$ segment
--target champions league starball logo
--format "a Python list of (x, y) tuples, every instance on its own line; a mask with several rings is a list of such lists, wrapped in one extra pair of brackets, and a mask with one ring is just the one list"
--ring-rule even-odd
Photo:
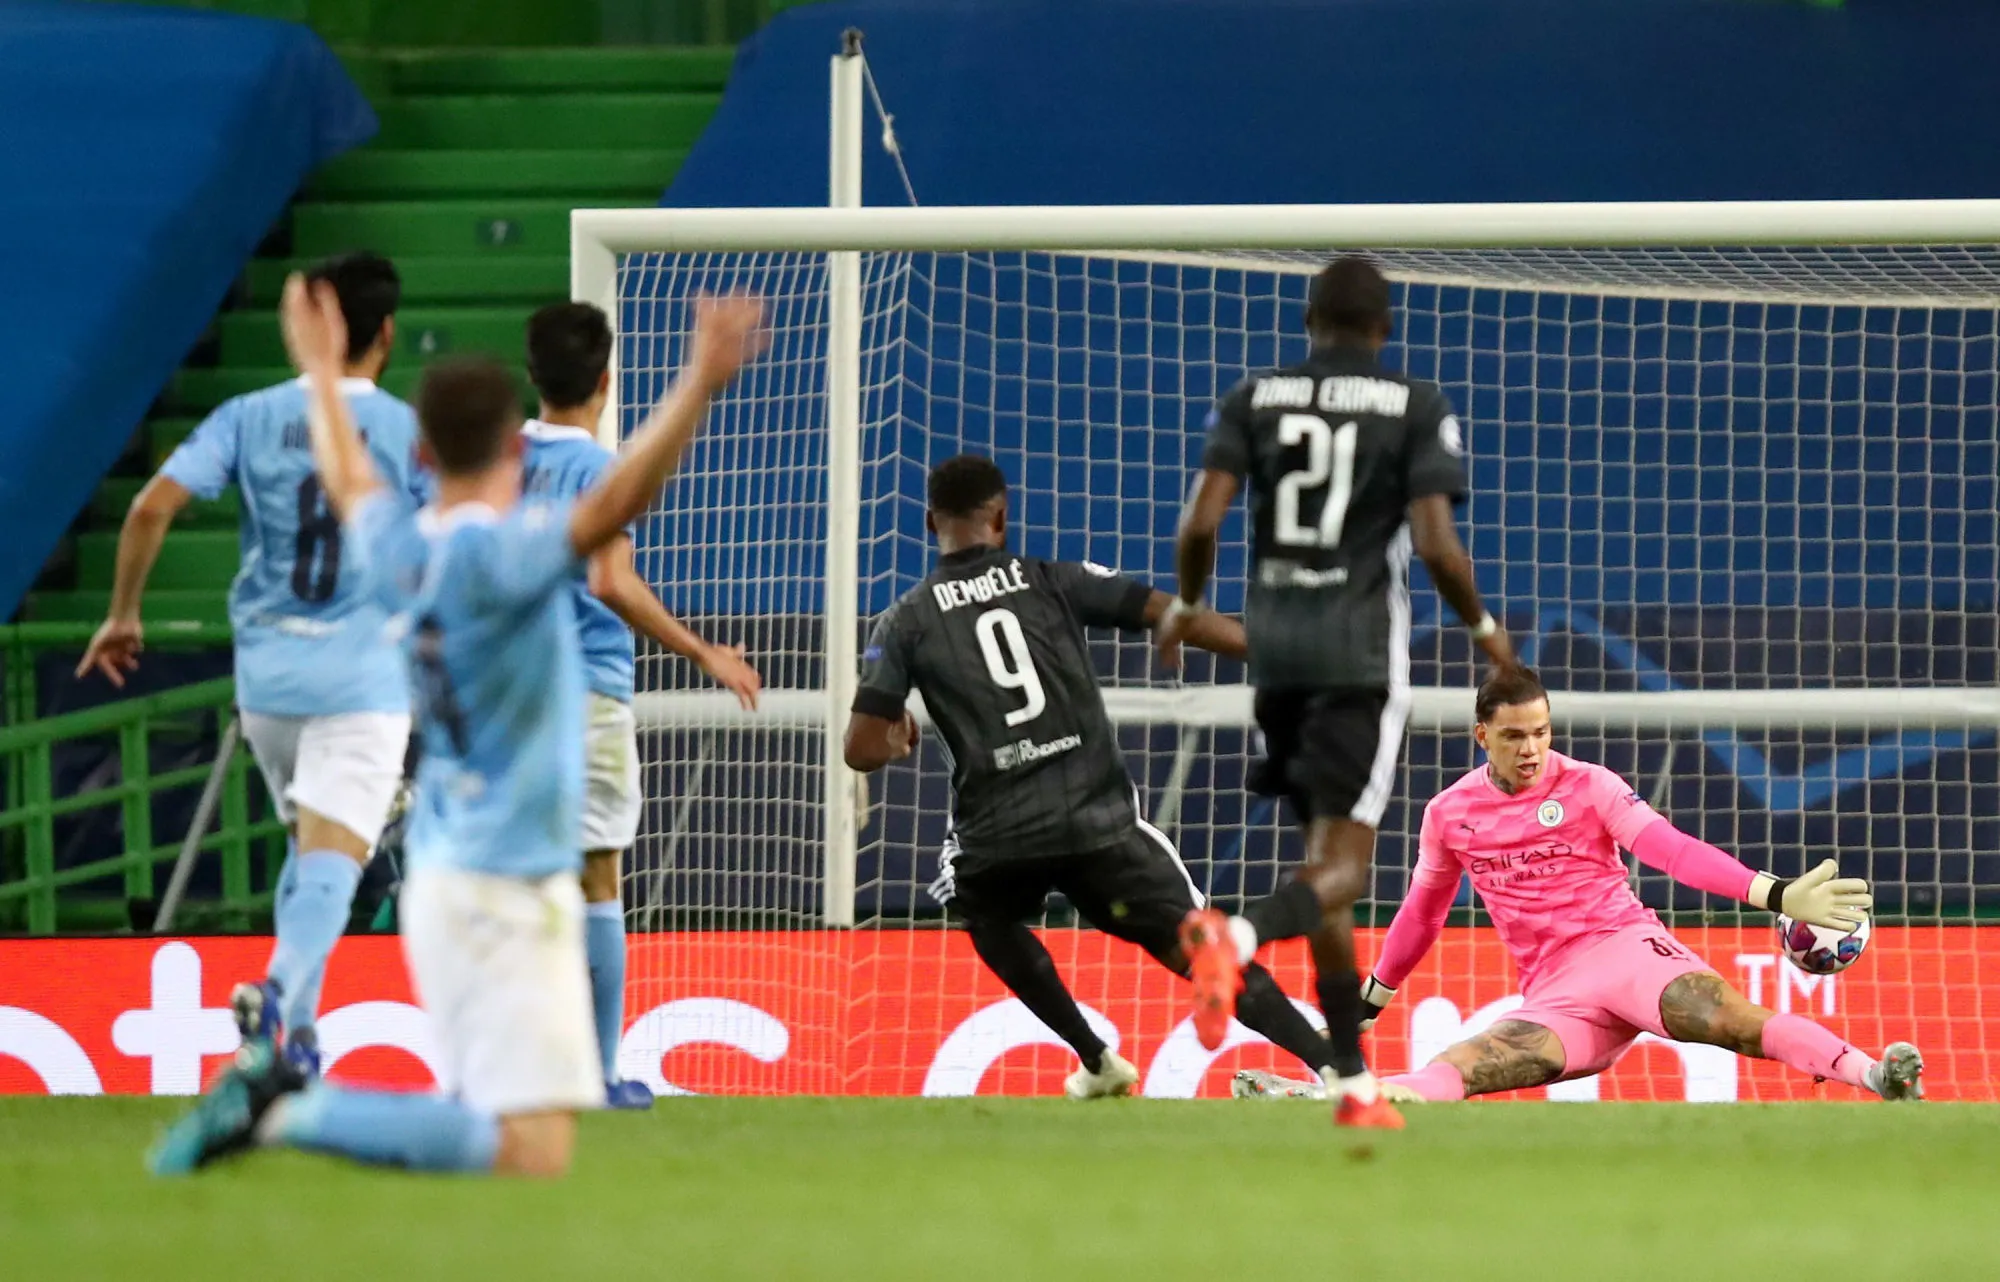
[(1536, 818), (1542, 826), (1552, 828), (1562, 823), (1565, 816), (1565, 810), (1559, 801), (1551, 799), (1542, 803), (1537, 809)]

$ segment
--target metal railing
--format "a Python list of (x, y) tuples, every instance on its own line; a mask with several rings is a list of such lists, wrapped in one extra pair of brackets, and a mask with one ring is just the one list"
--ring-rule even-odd
[[(0, 758), (9, 787), (0, 816), (0, 929), (24, 927), (29, 934), (50, 935), (59, 929), (59, 891), (105, 878), (120, 877), (126, 903), (154, 901), (157, 866), (177, 859), (183, 842), (157, 844), (153, 829), (153, 802), (160, 793), (203, 785), (216, 768), (213, 760), (156, 772), (151, 765), (154, 735), (167, 731), (185, 737), (207, 733), (194, 723), (212, 713), (219, 731), (230, 720), (234, 682), (227, 677), (47, 718), (14, 720), (19, 711), (33, 712), (32, 651), (79, 641), (75, 625), (52, 624), (0, 629), (0, 647), (7, 659), (6, 698), (11, 724), (0, 729)], [(283, 828), (274, 818), (253, 822), (251, 812), (252, 773), (248, 753), (233, 750), (221, 777), (219, 830), (201, 837), (196, 848), (220, 856), (222, 904), (245, 913), (256, 908), (250, 860), (262, 842), (269, 862), (281, 857)], [(54, 796), (55, 750), (59, 744), (101, 736), (116, 736), (117, 784)], [(124, 850), (120, 854), (57, 868), (59, 819), (117, 806)], [(179, 630), (161, 629), (161, 639), (214, 644), (200, 626)]]

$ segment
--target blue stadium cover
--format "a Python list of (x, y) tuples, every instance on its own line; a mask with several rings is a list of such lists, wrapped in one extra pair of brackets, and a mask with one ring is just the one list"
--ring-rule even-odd
[(162, 9), (16, 1), (0, 6), (0, 152), (8, 166), (0, 197), (0, 380), (7, 392), (0, 444), (0, 618), (12, 613), (41, 565), (302, 180), (316, 165), (374, 134), (374, 113), (329, 49), (307, 29), (292, 24)]
[[(1851, 0), (1845, 8), (1705, 0), (942, 0), (841, 0), (790, 9), (742, 47), (726, 99), (663, 202), (687, 206), (825, 204), (828, 64), (844, 27), (860, 27), (924, 204), (1206, 203), (1980, 197), (2000, 195), (2000, 84), (1990, 54), (2000, 43), (2000, 7), (1981, 0)], [(870, 116), (868, 203), (904, 202)]]

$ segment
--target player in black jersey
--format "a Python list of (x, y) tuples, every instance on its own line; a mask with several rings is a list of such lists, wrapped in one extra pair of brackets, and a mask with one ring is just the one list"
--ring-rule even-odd
[[(1184, 977), (1189, 969), (1178, 942), (1180, 923), (1203, 902), (1169, 840), (1144, 821), (1101, 696), (1083, 631), (1087, 625), (1146, 630), (1166, 611), (1170, 597), (1100, 566), (1038, 560), (1008, 551), (1006, 479), (992, 460), (967, 454), (942, 462), (930, 473), (928, 523), (941, 551), (936, 570), (876, 619), (844, 742), (848, 766), (869, 773), (912, 753), (918, 728), (905, 703), (916, 689), (952, 756), (955, 803), (940, 876), (931, 891), (964, 924), (981, 959), (1034, 1014), (1076, 1051), (1083, 1065), (1065, 1084), (1072, 1098), (1127, 1094), (1137, 1085), (1138, 1071), (1093, 1034), (1026, 919), (1039, 914), (1050, 891), (1061, 891), (1091, 925), (1139, 946)], [(1253, 964), (1244, 967), (1236, 1010), (1244, 1023), (1324, 1075), (1333, 1063), (1329, 1044), (1292, 1005), (1268, 972)], [(1246, 640), (1236, 620), (1210, 614), (1188, 622), (1183, 639), (1201, 648), (1241, 658)]]
[(1262, 942), (1309, 935), (1335, 1059), (1338, 1122), (1351, 1125), (1401, 1127), (1401, 1117), (1378, 1094), (1361, 1053), (1358, 1033), (1373, 994), (1362, 994), (1355, 966), (1352, 905), (1367, 889), (1376, 831), (1394, 781), (1409, 703), (1408, 656), (1410, 617), (1407, 571), (1412, 549), (1495, 666), (1514, 664), (1510, 639), (1483, 607), (1452, 510), (1466, 495), (1460, 427), (1440, 389), (1383, 367), (1378, 354), (1393, 330), (1389, 284), (1372, 261), (1347, 255), (1327, 266), (1311, 284), (1305, 322), (1313, 347), (1305, 362), (1249, 378), (1223, 397), (1211, 415), (1204, 465), (1182, 521), (1177, 554), (1180, 592), (1163, 616), (1157, 639), (1167, 663), (1206, 617), (1201, 602), (1214, 565), (1218, 529), (1240, 488), (1249, 488), (1253, 534), (1245, 622), (1256, 714), (1266, 753), (1249, 786), (1290, 799), (1305, 829), (1306, 864), (1296, 878), (1231, 920), (1210, 909), (1189, 917), (1182, 942), (1195, 967), (1197, 1031), (1206, 1046), (1221, 1043), (1240, 968)]

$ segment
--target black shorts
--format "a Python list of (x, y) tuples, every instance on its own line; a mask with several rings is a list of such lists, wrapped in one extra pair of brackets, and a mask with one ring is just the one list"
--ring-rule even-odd
[(1183, 917), (1202, 902), (1170, 841), (1156, 829), (1140, 824), (1115, 845), (1087, 853), (1039, 857), (984, 857), (959, 851), (949, 838), (940, 875), (930, 892), (954, 915), (971, 924), (1021, 921), (1040, 916), (1049, 893), (1060, 891), (1086, 921), (1107, 934), (1148, 947), (1171, 946)]
[(1407, 695), (1395, 699), (1385, 689), (1324, 689), (1320, 690), (1258, 690), (1255, 695), (1254, 714), (1264, 740), (1264, 760), (1254, 763), (1248, 785), (1263, 795), (1289, 796), (1303, 821), (1321, 817), (1349, 819), (1378, 828), (1394, 785), (1408, 713)]

